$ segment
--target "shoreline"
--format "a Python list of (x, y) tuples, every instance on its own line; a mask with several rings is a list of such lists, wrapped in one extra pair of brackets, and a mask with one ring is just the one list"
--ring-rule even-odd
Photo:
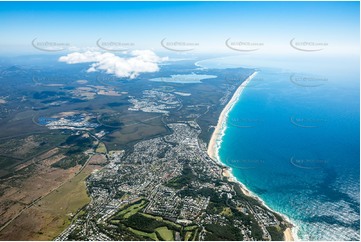
[(285, 221), (292, 225), (292, 228), (287, 228), (284, 232), (284, 237), (285, 241), (293, 241), (298, 240), (296, 232), (294, 231), (295, 225), (291, 223), (289, 218), (285, 215), (275, 211), (268, 207), (262, 199), (253, 193), (242, 183), (233, 175), (231, 168), (221, 162), (219, 155), (219, 150), (226, 128), (227, 128), (226, 123), (230, 112), (234, 106), (238, 101), (244, 89), (251, 80), (259, 73), (255, 71), (239, 86), (228, 103), (227, 104), (222, 111), (220, 115), (215, 129), (212, 134), (210, 141), (208, 145), (207, 152), (210, 158), (211, 158), (216, 162), (225, 167), (222, 172), (222, 175), (226, 177), (230, 182), (234, 182), (239, 184), (242, 191), (245, 195), (254, 198), (260, 202), (264, 206), (268, 209), (276, 213), (282, 217)]
[(228, 117), (229, 112), (230, 112), (239, 99), (244, 89), (251, 80), (258, 72), (256, 71), (248, 77), (237, 89), (230, 100), (224, 108), (221, 113), (218, 120), (217, 124), (209, 142), (207, 152), (210, 157), (215, 160), (219, 162), (220, 162), (220, 160), (218, 156), (218, 151), (220, 144), (220, 140), (222, 137), (226, 128), (226, 121)]

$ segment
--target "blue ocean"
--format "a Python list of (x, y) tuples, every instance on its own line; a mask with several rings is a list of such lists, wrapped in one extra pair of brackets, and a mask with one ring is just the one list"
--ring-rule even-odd
[[(360, 240), (360, 130), (359, 126), (360, 108), (358, 59), (343, 61), (309, 63), (309, 69), (306, 65), (287, 66), (285, 61), (286, 68), (275, 65), (267, 68), (267, 61), (263, 61), (258, 68), (256, 59), (251, 66), (257, 68), (258, 73), (244, 90), (239, 100), (229, 114), (226, 128), (219, 151), (219, 157), (224, 164), (232, 168), (233, 175), (271, 208), (287, 216), (295, 226), (297, 237), (302, 240)], [(210, 67), (230, 67), (243, 66), (246, 60), (232, 57), (231, 59), (218, 59), (201, 62), (201, 66)]]

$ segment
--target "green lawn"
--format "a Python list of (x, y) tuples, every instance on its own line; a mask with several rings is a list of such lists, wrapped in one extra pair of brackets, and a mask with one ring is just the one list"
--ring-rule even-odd
[(185, 237), (185, 241), (189, 241), (192, 235), (192, 232), (186, 232)]
[(96, 147), (96, 152), (99, 153), (106, 154), (107, 152), (107, 150), (105, 144), (101, 142), (100, 144), (99, 142), (97, 149)]
[(154, 219), (158, 221), (160, 221), (178, 229), (179, 231), (182, 227), (182, 226), (173, 222), (172, 222), (168, 220), (166, 220), (159, 216), (154, 216), (149, 214), (141, 213), (140, 214), (148, 218)]
[(156, 233), (152, 232), (154, 233), (149, 233), (137, 230), (129, 227), (129, 229), (128, 227), (129, 231), (137, 235), (144, 237), (149, 238), (153, 240), (158, 241), (159, 239), (157, 237)]
[(192, 241), (198, 240), (197, 239), (199, 232), (198, 231), (200, 230), (197, 229), (194, 234)]
[(147, 201), (143, 200), (139, 203), (135, 203), (137, 204), (132, 205), (125, 209), (119, 212), (116, 216), (120, 216), (126, 219), (135, 214), (143, 208), (145, 207)]
[(157, 231), (162, 239), (168, 241), (174, 241), (173, 231), (168, 229), (165, 225), (164, 227), (160, 227), (155, 230), (156, 231)]
[(197, 229), (199, 227), (196, 225), (192, 225), (194, 226), (188, 226), (184, 227), (185, 232), (186, 231), (189, 231)]

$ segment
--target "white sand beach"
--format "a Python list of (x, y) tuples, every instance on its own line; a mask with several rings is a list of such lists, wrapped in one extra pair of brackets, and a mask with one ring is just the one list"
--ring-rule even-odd
[(218, 145), (219, 145), (217, 141), (222, 137), (224, 130), (225, 125), (228, 115), (230, 111), (238, 100), (242, 93), (244, 89), (251, 80), (257, 73), (258, 72), (255, 72), (247, 78), (237, 89), (230, 100), (222, 111), (218, 120), (218, 122), (212, 135), (209, 143), (207, 152), (209, 156), (213, 159), (217, 161), (219, 161), (218, 154)]
[(285, 241), (294, 241), (293, 234), (292, 235), (292, 230), (289, 228), (287, 228), (284, 232)]
[[(221, 140), (225, 130), (227, 118), (230, 111), (239, 99), (244, 89), (251, 80), (256, 76), (258, 72), (255, 72), (247, 78), (237, 89), (230, 100), (222, 111), (218, 120), (217, 124), (209, 142), (207, 150), (208, 155), (215, 161), (223, 165), (219, 157), (218, 153)], [(270, 210), (273, 211), (273, 210), (266, 205), (263, 200), (254, 194), (249, 190), (240, 182), (237, 179), (232, 173), (232, 169), (229, 167), (223, 169), (222, 174), (230, 181), (239, 183), (242, 191), (245, 195), (255, 198), (259, 201), (266, 207)], [(285, 241), (293, 241), (298, 238), (294, 229), (287, 228), (284, 232)], [(274, 212), (278, 214), (283, 217), (286, 221), (292, 224), (289, 219), (289, 218), (284, 215), (274, 211)]]

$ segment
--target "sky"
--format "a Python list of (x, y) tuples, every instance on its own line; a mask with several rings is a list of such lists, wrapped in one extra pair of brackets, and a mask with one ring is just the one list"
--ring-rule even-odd
[[(245, 52), (244, 50), (255, 49), (264, 54), (287, 54), (295, 51), (290, 45), (291, 40), (302, 42), (322, 43), (327, 45), (324, 53), (329, 53), (341, 55), (359, 54), (360, 43), (359, 2), (0, 2), (0, 54), (25, 54), (42, 52), (38, 49), (33, 47), (35, 38), (35, 45), (39, 47), (46, 42), (59, 43), (67, 52), (98, 49), (97, 42), (103, 47), (113, 47), (116, 43), (120, 49), (143, 50), (152, 50), (156, 52), (170, 52), (219, 53)], [(230, 50), (229, 46), (240, 49), (241, 51)], [(307, 49), (314, 47), (307, 45)], [(228, 38), (228, 47), (225, 43)]]

